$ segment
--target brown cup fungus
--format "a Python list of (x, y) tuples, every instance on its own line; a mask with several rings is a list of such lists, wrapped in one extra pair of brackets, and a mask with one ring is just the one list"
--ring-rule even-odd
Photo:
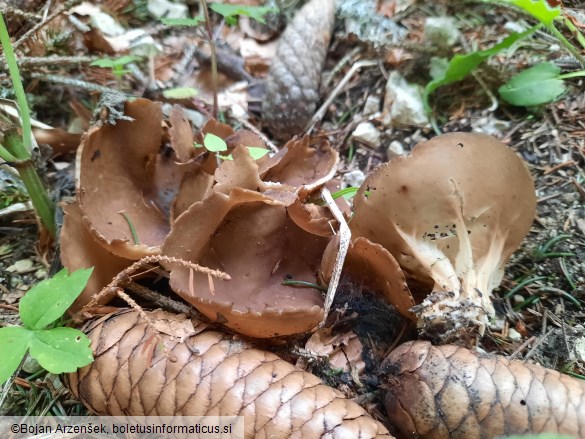
[(383, 246), (396, 258), (412, 288), (416, 286), (432, 285), (433, 294), (424, 300), (417, 310), (420, 326), (445, 325), (449, 328), (457, 328), (470, 323), (479, 324), (482, 329), (495, 312), (491, 300), (491, 292), (502, 281), (504, 264), (528, 232), (535, 214), (536, 199), (533, 181), (522, 160), (504, 144), (492, 137), (482, 134), (452, 133), (441, 135), (416, 146), (410, 156), (397, 158), (377, 168), (365, 181), (356, 195), (354, 203), (355, 213), (349, 224), (354, 237), (364, 237)]

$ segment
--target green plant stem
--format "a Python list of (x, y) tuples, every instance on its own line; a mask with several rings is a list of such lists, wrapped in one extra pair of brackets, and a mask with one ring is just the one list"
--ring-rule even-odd
[(553, 25), (549, 26), (551, 27), (547, 27), (552, 34), (557, 38), (574, 57), (580, 62), (583, 67), (585, 67), (585, 58), (580, 54), (579, 50), (571, 44), (571, 42), (567, 40), (561, 32)]
[(564, 22), (565, 25), (571, 32), (584, 49), (585, 47), (585, 37), (573, 23), (568, 18), (564, 18), (563, 22)]
[(209, 13), (206, 0), (200, 0), (200, 5), (203, 12), (205, 18), (206, 26), (210, 48), (211, 56), (212, 84), (213, 82), (213, 117), (217, 119), (219, 110), (218, 99), (218, 81), (217, 58), (216, 47), (214, 42), (213, 35)]
[(577, 77), (585, 77), (585, 70), (580, 70), (582, 71), (578, 71), (564, 74), (558, 76), (559, 79), (567, 79)]
[(22, 83), (12, 45), (4, 19), (2, 13), (0, 13), (0, 42), (4, 52), (6, 61), (13, 85), (14, 92), (16, 97), (19, 108), (19, 112), (22, 123), (23, 135), (23, 146), (28, 156), (18, 157), (21, 159), (29, 159), (32, 147), (31, 136), (32, 131), (29, 111), (25, 93)]
[(21, 159), (22, 153), (24, 149), (23, 140), (16, 132), (10, 132), (5, 134), (4, 141), (8, 150), (12, 150), (15, 156), (20, 159), (20, 163), (15, 166), (16, 167), (25, 186), (37, 213), (40, 218), (42, 223), (47, 229), (53, 238), (56, 236), (55, 215), (55, 209), (54, 204), (50, 198), (35, 168), (32, 160), (27, 158)]

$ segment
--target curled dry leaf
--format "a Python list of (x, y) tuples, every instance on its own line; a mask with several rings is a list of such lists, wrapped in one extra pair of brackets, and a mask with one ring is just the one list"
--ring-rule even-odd
[(333, 28), (335, 4), (333, 0), (312, 0), (299, 10), (281, 37), (266, 82), (266, 95), (262, 109), (263, 119), (274, 136), (279, 139), (286, 139), (301, 133), (315, 111), (319, 96), (319, 88), (322, 71)]
[(527, 234), (535, 214), (536, 199), (533, 181), (522, 160), (505, 145), (494, 138), (483, 134), (453, 133), (441, 135), (416, 146), (410, 156), (398, 157), (376, 169), (364, 182), (354, 200), (355, 214), (350, 223), (353, 235), (365, 237), (389, 250), (403, 269), (408, 279), (423, 284), (433, 284), (434, 295), (424, 301), (418, 311), (420, 324), (430, 328), (435, 325), (457, 328), (471, 322), (485, 326), (488, 316), (495, 315), (490, 293), (501, 281), (505, 262)]
[[(99, 244), (85, 226), (81, 210), (77, 204), (62, 204), (64, 218), (60, 238), (61, 263), (71, 272), (78, 269), (95, 267), (84, 290), (70, 308), (70, 312), (76, 312), (84, 305), (119, 273), (131, 264), (131, 260), (121, 258), (112, 254)], [(103, 304), (110, 300), (112, 296), (105, 296), (98, 304)]]
[(351, 372), (357, 377), (362, 374), (365, 370), (366, 365), (362, 359), (363, 346), (357, 334), (352, 331), (333, 333), (331, 328), (321, 328), (312, 335), (306, 342), (305, 347), (311, 354), (328, 357), (329, 362), (329, 366), (334, 369), (339, 369), (345, 372)]
[(167, 267), (171, 272), (170, 282), (172, 289), (209, 318), (241, 333), (255, 337), (272, 337), (306, 332), (314, 328), (323, 316), (323, 299), (319, 290), (309, 287), (297, 288), (283, 285), (283, 281), (290, 280), (309, 282), (315, 284), (317, 280), (316, 272), (328, 239), (305, 232), (295, 225), (288, 215), (285, 206), (261, 193), (235, 187), (228, 195), (215, 191), (203, 201), (193, 205), (176, 220), (162, 250), (163, 255), (175, 257), (229, 273), (231, 281), (209, 280), (206, 275), (192, 272), (187, 268), (171, 266)]
[[(73, 394), (96, 414), (118, 416), (245, 416), (245, 439), (266, 437), (285, 438), (391, 438), (387, 430), (355, 403), (344, 398), (340, 392), (325, 385), (315, 376), (296, 368), (272, 353), (256, 349), (247, 343), (220, 332), (206, 330), (188, 338), (183, 342), (165, 334), (158, 334), (165, 349), (157, 348), (159, 344), (155, 333), (136, 312), (129, 311), (100, 320), (88, 329), (95, 359), (93, 363), (68, 376), (68, 384)], [(148, 313), (151, 320), (165, 319), (170, 321), (177, 316), (159, 311)]]
[(407, 342), (392, 352), (382, 365), (382, 369), (387, 375), (384, 386), (386, 390), (385, 403), (390, 421), (407, 437), (419, 437), (425, 439), (474, 439), (543, 432), (585, 437), (585, 381), (570, 377), (540, 366), (498, 356), (474, 353), (464, 348), (451, 345), (435, 347), (428, 342)]

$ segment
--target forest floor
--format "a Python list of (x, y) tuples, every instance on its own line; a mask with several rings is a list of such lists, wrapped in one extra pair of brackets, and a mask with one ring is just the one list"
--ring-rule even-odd
[[(434, 121), (442, 132), (466, 131), (485, 132), (499, 138), (523, 158), (536, 184), (537, 214), (529, 234), (507, 264), (503, 282), (493, 297), (502, 323), (488, 329), (477, 345), (482, 350), (537, 362), (585, 380), (585, 84), (580, 78), (566, 80), (567, 91), (552, 103), (531, 108), (515, 107), (497, 97), (497, 88), (522, 69), (546, 60), (555, 63), (566, 73), (582, 68), (549, 33), (539, 31), (511, 49), (493, 56), (463, 80), (438, 89), (432, 96)], [(337, 174), (342, 180), (369, 174), (374, 167), (398, 154), (407, 153), (419, 142), (436, 135), (430, 123), (422, 126), (394, 125), (386, 120), (385, 86), (392, 71), (399, 71), (409, 82), (423, 86), (430, 81), (429, 64), (431, 57), (440, 52), (446, 57), (494, 46), (509, 29), (526, 29), (531, 23), (529, 16), (513, 9), (474, 2), (402, 2), (382, 2), (378, 12), (394, 19), (406, 32), (401, 42), (375, 49), (356, 35), (350, 36), (342, 26), (336, 26), (324, 69), (327, 80), (321, 91), (321, 102), (329, 96), (353, 64), (365, 59), (378, 61), (359, 70), (337, 94), (312, 134), (326, 137), (342, 158)], [(126, 94), (164, 101), (160, 88), (193, 87), (201, 92), (193, 101), (203, 119), (212, 107), (208, 64), (200, 60), (207, 47), (199, 32), (162, 26), (142, 1), (106, 0), (95, 6), (111, 16), (124, 31), (142, 29), (164, 50), (127, 66), (127, 71), (119, 78), (110, 70), (88, 65), (93, 60), (105, 57), (99, 31), (83, 32), (92, 12), (87, 3), (77, 2), (78, 13), (63, 15), (39, 28), (34, 37), (24, 33), (43, 20), (44, 2), (24, 0), (11, 2), (4, 15), (14, 39), (26, 38), (16, 50), (34, 119), (56, 128), (77, 133), (87, 128), (103, 87), (122, 89)], [(0, 209), (0, 326), (18, 324), (18, 301), (29, 288), (50, 274), (56, 249), (39, 236), (36, 221), (17, 180), (6, 167), (0, 166), (0, 208), (17, 207), (12, 211)], [(256, 85), (266, 76), (282, 26), (294, 13), (291, 6), (280, 15), (273, 15), (265, 28), (243, 18), (233, 27), (214, 17), (217, 46), (241, 62)], [(0, 414), (80, 414), (86, 411), (53, 376), (26, 364), (10, 386), (0, 392)], [(262, 130), (262, 121), (258, 114), (258, 97), (249, 97), (246, 85), (222, 74), (220, 83), (226, 120), (237, 125), (249, 117), (249, 123)], [(74, 148), (63, 147), (40, 158), (42, 172), (56, 197), (72, 196)], [(428, 17), (450, 17), (460, 32), (452, 46), (438, 48), (425, 40), (425, 22)], [(12, 99), (10, 79), (0, 65), (0, 98)], [(584, 20), (585, 11), (565, 1), (565, 13)], [(346, 376), (332, 377), (331, 371), (319, 371), (335, 386), (352, 381)], [(357, 394), (354, 381), (346, 390), (351, 397)], [(47, 56), (61, 56), (60, 62), (51, 62)], [(237, 111), (249, 107), (252, 117)], [(356, 131), (358, 126), (368, 131), (365, 136)], [(49, 13), (62, 6), (52, 3)], [(156, 80), (154, 86), (147, 81), (152, 75)]]

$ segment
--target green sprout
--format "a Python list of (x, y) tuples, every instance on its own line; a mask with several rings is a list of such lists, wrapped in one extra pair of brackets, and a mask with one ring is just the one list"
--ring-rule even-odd
[(6, 382), (18, 368), (27, 352), (46, 370), (55, 374), (74, 371), (92, 362), (93, 358), (88, 337), (77, 329), (54, 325), (82, 292), (94, 268), (76, 270), (70, 274), (64, 269), (57, 273), (53, 278), (42, 281), (29, 290), (21, 300), (19, 306), (19, 313), (23, 326), (9, 326), (0, 328), (0, 384)]
[(127, 55), (117, 58), (103, 58), (93, 61), (89, 66), (94, 66), (102, 68), (107, 68), (111, 70), (115, 77), (118, 88), (121, 89), (121, 81), (123, 76), (130, 71), (125, 67), (129, 64), (135, 62), (140, 61), (142, 58), (138, 56), (133, 56)]

